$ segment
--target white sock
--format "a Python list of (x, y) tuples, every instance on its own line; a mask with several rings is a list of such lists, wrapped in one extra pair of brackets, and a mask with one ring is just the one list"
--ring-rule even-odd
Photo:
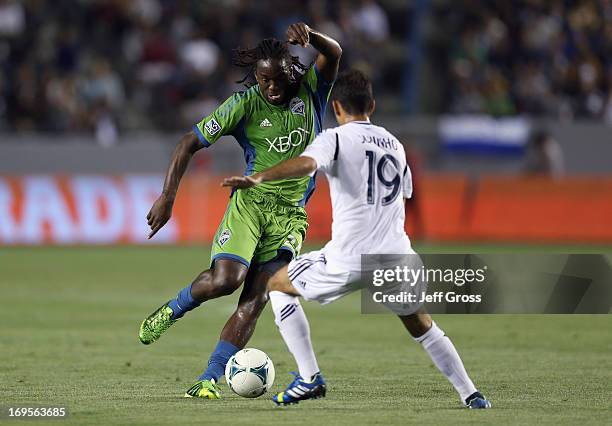
[(316, 359), (311, 343), (309, 325), (308, 321), (297, 297), (277, 291), (273, 291), (269, 293), (269, 297), (275, 317), (275, 322), (289, 350), (292, 354), (298, 367), (300, 375), (304, 380), (309, 381), (313, 375), (320, 371)]
[(423, 335), (414, 339), (421, 344), (439, 370), (444, 374), (454, 387), (458, 393), (463, 403), (467, 397), (477, 391), (473, 383), (467, 374), (461, 359), (452, 342), (436, 324), (432, 320), (432, 327)]

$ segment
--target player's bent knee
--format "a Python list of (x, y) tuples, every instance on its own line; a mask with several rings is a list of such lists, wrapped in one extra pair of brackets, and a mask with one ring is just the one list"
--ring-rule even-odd
[(221, 277), (219, 278), (213, 278), (213, 286), (218, 297), (219, 296), (224, 296), (229, 295), (235, 292), (240, 286), (241, 282), (233, 279), (229, 279), (225, 277)]
[(219, 297), (231, 294), (242, 285), (246, 277), (247, 269), (243, 264), (236, 265), (235, 262), (222, 260), (216, 262), (212, 274), (211, 285), (215, 297)]
[(278, 291), (285, 292), (287, 286), (288, 280), (287, 271), (289, 266), (284, 266), (276, 271), (268, 281), (267, 286), (267, 291), (269, 292), (274, 291)]
[(214, 273), (212, 281), (212, 285), (215, 290), (216, 296), (222, 296), (229, 295), (235, 292), (241, 285), (244, 280), (244, 276), (232, 274), (228, 274)]
[(278, 280), (275, 280), (275, 276), (272, 276), (268, 282), (267, 285), (267, 292), (276, 291), (280, 291)]

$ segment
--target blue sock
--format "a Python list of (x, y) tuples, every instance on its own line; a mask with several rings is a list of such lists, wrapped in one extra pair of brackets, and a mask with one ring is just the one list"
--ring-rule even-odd
[(220, 378), (224, 375), (226, 365), (228, 361), (239, 349), (231, 343), (226, 341), (220, 340), (210, 357), (208, 362), (208, 366), (205, 372), (200, 376), (198, 380), (209, 380), (214, 379), (215, 383), (218, 383)]
[(171, 300), (168, 304), (173, 312), (173, 319), (177, 319), (181, 318), (184, 314), (198, 307), (201, 303), (195, 300), (192, 296), (191, 292), (191, 288), (193, 284), (191, 284), (184, 288), (178, 293), (177, 298)]

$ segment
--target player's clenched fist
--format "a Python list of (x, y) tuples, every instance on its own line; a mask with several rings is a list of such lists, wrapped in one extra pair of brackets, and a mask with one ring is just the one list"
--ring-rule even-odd
[(309, 43), (310, 39), (309, 35), (311, 30), (307, 24), (303, 23), (296, 23), (289, 26), (286, 33), (288, 42), (292, 44), (298, 44), (306, 48)]
[(167, 223), (171, 216), (172, 212), (173, 202), (162, 194), (154, 203), (150, 211), (147, 216), (148, 225), (151, 227), (151, 231), (148, 237), (150, 239)]

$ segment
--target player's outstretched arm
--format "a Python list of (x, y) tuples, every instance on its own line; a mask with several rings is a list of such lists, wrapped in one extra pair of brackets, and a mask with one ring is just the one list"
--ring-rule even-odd
[(150, 211), (147, 216), (148, 225), (152, 228), (148, 238), (150, 239), (167, 223), (171, 216), (174, 202), (180, 181), (194, 153), (203, 147), (193, 130), (181, 138), (174, 151), (166, 175), (162, 193), (154, 203)]
[(290, 43), (294, 44), (298, 44), (305, 48), (309, 44), (319, 51), (316, 61), (317, 68), (325, 80), (329, 82), (334, 81), (338, 72), (339, 64), (342, 53), (342, 49), (338, 42), (329, 36), (313, 29), (304, 23), (296, 23), (289, 26), (287, 30), (287, 38)]
[(262, 172), (254, 174), (250, 176), (235, 176), (224, 179), (222, 186), (227, 187), (233, 187), (243, 189), (252, 187), (264, 182), (307, 176), (314, 172), (317, 168), (317, 163), (313, 158), (306, 156), (301, 156), (283, 162)]

